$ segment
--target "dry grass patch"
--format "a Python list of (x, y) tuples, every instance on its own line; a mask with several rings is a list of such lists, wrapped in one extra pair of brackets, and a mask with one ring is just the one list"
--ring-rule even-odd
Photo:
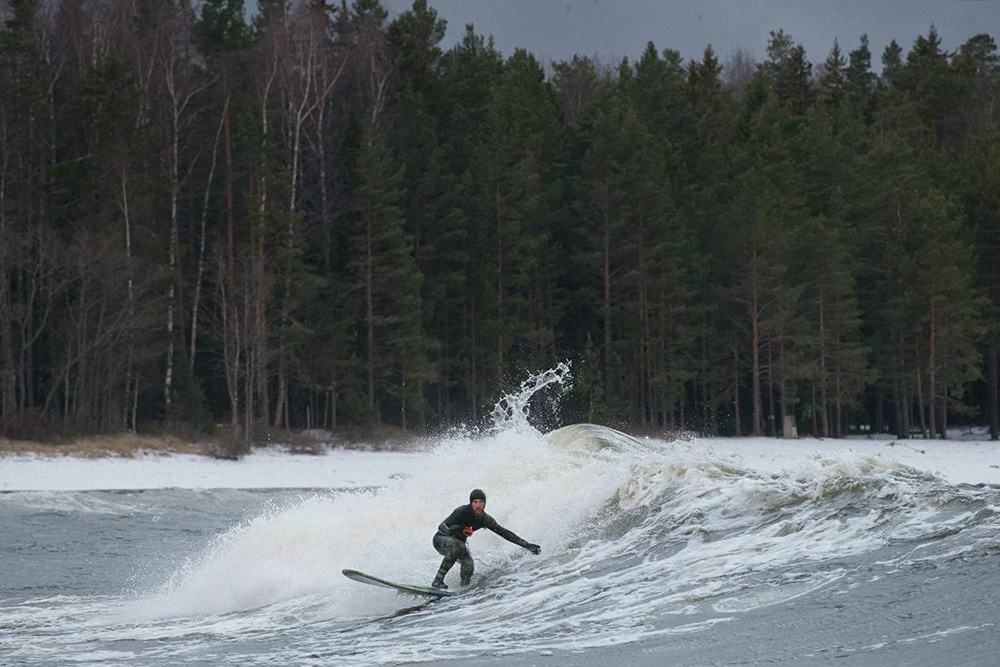
[(207, 451), (204, 444), (186, 441), (167, 435), (114, 434), (86, 437), (82, 437), (58, 443), (46, 443), (27, 441), (0, 439), (0, 456), (7, 454), (37, 454), (45, 456), (72, 456), (88, 458), (115, 457), (131, 457), (138, 453), (166, 454), (179, 453), (205, 455)]

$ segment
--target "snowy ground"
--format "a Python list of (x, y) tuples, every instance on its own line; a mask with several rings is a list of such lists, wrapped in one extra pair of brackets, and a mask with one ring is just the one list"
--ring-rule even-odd
[[(33, 455), (12, 455), (0, 457), (0, 491), (36, 490), (40, 491), (178, 488), (347, 488), (377, 486), (410, 469), (421, 453), (332, 450), (322, 456), (296, 455), (265, 449), (235, 462), (192, 455), (141, 455), (131, 458), (90, 459), (67, 457), (50, 458)], [(1000, 443), (978, 440), (927, 441), (923, 440), (897, 441), (885, 439), (812, 439), (784, 440), (765, 438), (704, 438), (693, 441), (690, 446), (735, 459), (744, 466), (768, 472), (799, 468), (821, 459), (863, 455), (902, 463), (921, 470), (933, 472), (953, 483), (1000, 485)]]
[(0, 491), (36, 490), (55, 491), (147, 489), (168, 488), (197, 489), (237, 488), (248, 489), (271, 488), (351, 488), (383, 485), (392, 476), (411, 468), (415, 453), (332, 450), (323, 455), (296, 455), (274, 450), (260, 450), (237, 461), (220, 460), (202, 456), (182, 454), (167, 455), (155, 454), (138, 455), (132, 458), (109, 457), (105, 458), (45, 457), (34, 455), (17, 455), (0, 457)]

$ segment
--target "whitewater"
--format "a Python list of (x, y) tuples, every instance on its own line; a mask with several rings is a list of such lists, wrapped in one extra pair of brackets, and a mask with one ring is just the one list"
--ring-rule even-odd
[[(561, 367), (533, 377), (498, 405), (491, 430), (444, 437), (413, 453), (339, 452), (317, 457), (265, 454), (246, 462), (194, 463), (182, 457), (104, 463), (119, 470), (112, 487), (73, 490), (68, 474), (30, 477), (42, 462), (27, 457), (0, 459), (0, 594), (0, 665), (387, 665), (391, 664), (606, 665), (712, 664), (995, 665), (1000, 649), (1000, 491), (967, 482), (992, 482), (996, 452), (981, 443), (955, 443), (968, 457), (928, 454), (929, 443), (803, 446), (778, 464), (761, 441), (737, 441), (725, 452), (721, 441), (637, 439), (609, 428), (581, 423), (542, 434), (528, 423), (532, 397), (564, 388), (569, 370)], [(353, 567), (397, 581), (428, 584), (441, 559), (430, 544), (436, 525), (477, 486), (487, 490), (489, 512), (502, 524), (544, 549), (538, 558), (484, 530), (469, 540), (478, 567), (471, 587), (458, 597), (432, 601), (348, 581), (340, 570)], [(119, 473), (128, 465), (148, 466), (131, 481)], [(457, 566), (447, 582), (458, 589)]]

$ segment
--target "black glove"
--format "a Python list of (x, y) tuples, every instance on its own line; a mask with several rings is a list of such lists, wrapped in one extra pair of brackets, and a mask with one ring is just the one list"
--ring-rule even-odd
[(535, 555), (539, 555), (541, 551), (541, 547), (536, 544), (529, 543), (525, 545), (525, 548)]

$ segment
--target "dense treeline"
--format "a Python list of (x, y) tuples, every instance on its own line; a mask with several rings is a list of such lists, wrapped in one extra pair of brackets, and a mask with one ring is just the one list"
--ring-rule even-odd
[(20, 437), (48, 429), (107, 430), (225, 421), (246, 438), (264, 429), (384, 423), (429, 430), (482, 419), (500, 393), (531, 371), (573, 359), (576, 390), (563, 409), (566, 418), (643, 427), (688, 427), (710, 432), (779, 434), (790, 416), (802, 431), (835, 436), (858, 424), (899, 433), (943, 434), (950, 420), (987, 421), (997, 433), (997, 351), (1000, 328), (1000, 145), (996, 43), (983, 34), (946, 53), (933, 27), (906, 52), (894, 41), (884, 52), (876, 75), (866, 36), (846, 55), (838, 43), (815, 68), (789, 34), (772, 33), (765, 63), (738, 52), (723, 66), (710, 48), (695, 62), (649, 44), (639, 58), (607, 66), (579, 56), (546, 69), (524, 50), (505, 56), (470, 27), (455, 48), (441, 52), (444, 24), (424, 0), (391, 21), (377, 0), (343, 4), (259, 0), (259, 14), (247, 22), (242, 0), (88, 0), (77, 2), (9, 0), (0, 41), (0, 402), (3, 433)]

